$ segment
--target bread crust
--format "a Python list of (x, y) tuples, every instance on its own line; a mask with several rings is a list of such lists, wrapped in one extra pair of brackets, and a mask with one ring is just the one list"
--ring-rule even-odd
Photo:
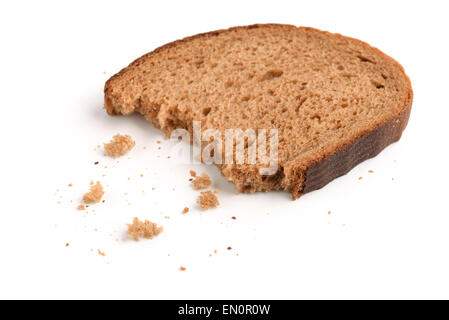
[(304, 194), (319, 189), (323, 187), (333, 180), (347, 173), (353, 168), (362, 162), (379, 154), (384, 148), (400, 139), (403, 131), (407, 125), (411, 111), (412, 97), (412, 92), (410, 92), (409, 105), (402, 113), (370, 132), (362, 135), (351, 143), (343, 146), (333, 154), (322, 159), (318, 159), (305, 170), (305, 176), (302, 190), (293, 190), (291, 199), (295, 200)]
[[(407, 83), (408, 97), (403, 106), (399, 107), (400, 112), (387, 121), (378, 126), (374, 126), (365, 132), (361, 132), (359, 136), (342, 145), (331, 154), (326, 155), (309, 163), (303, 167), (297, 169), (298, 174), (301, 175), (301, 183), (291, 189), (293, 201), (304, 194), (321, 188), (336, 178), (345, 174), (360, 163), (379, 154), (383, 149), (392, 143), (399, 140), (407, 124), (410, 115), (413, 97), (413, 92), (410, 80), (403, 68), (398, 62), (381, 51), (360, 40), (345, 36), (315, 29), (308, 27), (299, 27), (300, 29), (311, 30), (345, 39), (349, 39), (358, 43), (362, 46), (373, 49), (380, 55), (399, 66)], [(124, 73), (130, 68), (139, 64), (143, 61), (151, 58), (153, 55), (169, 48), (178, 46), (195, 39), (204, 37), (208, 38), (217, 36), (223, 33), (238, 29), (250, 29), (274, 26), (278, 27), (293, 28), (299, 28), (293, 25), (273, 24), (254, 24), (256, 25), (242, 26), (203, 33), (192, 36), (166, 44), (144, 55), (136, 60), (109, 79), (106, 83), (104, 89), (105, 103), (104, 107), (110, 115), (114, 115), (123, 113), (119, 106), (114, 106), (113, 100), (109, 93), (114, 80), (121, 78)]]

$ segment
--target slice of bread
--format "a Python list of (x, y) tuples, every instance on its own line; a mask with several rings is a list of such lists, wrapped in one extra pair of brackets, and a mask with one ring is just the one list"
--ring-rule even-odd
[(274, 175), (264, 176), (259, 173), (260, 164), (222, 164), (218, 166), (224, 176), (236, 185), (238, 192), (252, 192), (284, 189), (291, 192), (294, 199), (305, 193), (322, 187), (335, 178), (346, 173), (360, 162), (376, 155), (389, 144), (398, 140), (408, 121), (413, 95), (410, 81), (400, 64), (380, 51), (358, 40), (309, 28), (268, 24), (239, 27), (202, 34), (169, 43), (138, 59), (108, 80), (105, 86), (105, 107), (110, 115), (138, 112), (167, 134), (178, 128), (184, 128), (192, 132), (193, 121), (201, 121), (203, 130), (213, 128), (223, 132), (227, 129), (277, 129), (279, 134), (278, 171)]

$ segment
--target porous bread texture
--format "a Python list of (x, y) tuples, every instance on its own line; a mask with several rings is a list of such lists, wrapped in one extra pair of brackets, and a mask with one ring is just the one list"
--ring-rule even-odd
[(192, 182), (194, 189), (197, 190), (204, 189), (210, 186), (212, 182), (211, 181), (210, 177), (205, 173), (203, 173), (198, 176), (195, 175), (195, 179)]
[(149, 220), (141, 221), (136, 217), (135, 217), (132, 224), (128, 224), (128, 228), (127, 235), (132, 238), (133, 238), (134, 241), (139, 241), (139, 237), (147, 239), (150, 239), (159, 234), (163, 231), (163, 227), (161, 226), (157, 226), (157, 224), (150, 221)]
[[(97, 183), (91, 185), (90, 190), (89, 192), (85, 193), (83, 197), (83, 201), (87, 204), (96, 203), (100, 202), (101, 198), (103, 197), (104, 193), (103, 187), (99, 181), (97, 181)], [(78, 208), (80, 209), (80, 205)]]
[(219, 203), (218, 199), (215, 193), (209, 190), (203, 192), (201, 192), (197, 202), (201, 207), (204, 210), (208, 210), (211, 208), (216, 207), (220, 204)]
[[(194, 121), (201, 121), (203, 131), (212, 128), (224, 133), (225, 129), (277, 129), (279, 133), (278, 172), (271, 176), (261, 176), (258, 170), (263, 164), (224, 164), (218, 166), (224, 176), (236, 185), (238, 192), (252, 192), (284, 189), (292, 192), (294, 199), (306, 191), (310, 170), (326, 160), (350, 150), (346, 158), (354, 159), (347, 167), (326, 176), (326, 172), (315, 172), (321, 185), (344, 173), (363, 160), (374, 155), (391, 142), (398, 140), (407, 123), (412, 101), (411, 83), (398, 62), (362, 41), (310, 28), (271, 24), (239, 27), (202, 34), (168, 44), (138, 59), (107, 81), (105, 88), (105, 107), (110, 115), (138, 112), (168, 135), (174, 129), (185, 128), (192, 134)], [(376, 142), (379, 150), (358, 154), (359, 146), (355, 143), (363, 138), (369, 143)], [(326, 163), (326, 171), (343, 164)], [(393, 128), (392, 133), (383, 129), (386, 125)], [(399, 123), (391, 126), (392, 120)], [(354, 151), (351, 145), (357, 145)]]
[(104, 144), (105, 155), (107, 156), (114, 157), (118, 157), (123, 155), (130, 151), (135, 145), (135, 141), (130, 137), (132, 136), (126, 135), (116, 134), (110, 142)]

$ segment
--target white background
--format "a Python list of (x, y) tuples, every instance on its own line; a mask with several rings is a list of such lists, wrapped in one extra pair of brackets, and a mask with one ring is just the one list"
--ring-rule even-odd
[[(447, 147), (449, 50), (447, 33), (449, 29), (447, 1), (260, 1), (237, 1), (70, 1), (5, 1), (0, 4), (1, 171), (0, 248), (0, 298), (235, 298), (449, 298), (449, 225)], [(358, 38), (376, 46), (402, 63), (412, 82), (415, 95), (410, 122), (400, 142), (389, 147), (377, 157), (362, 164), (321, 190), (308, 194), (293, 203), (287, 193), (238, 195), (213, 166), (176, 164), (175, 157), (169, 160), (170, 142), (163, 141), (159, 150), (156, 141), (164, 139), (162, 134), (139, 116), (109, 117), (102, 108), (104, 81), (139, 56), (163, 44), (193, 34), (239, 25), (269, 22), (309, 26)], [(221, 190), (219, 208), (202, 213), (195, 203), (197, 195), (188, 182), (190, 169), (210, 173), (215, 187)], [(118, 132), (130, 134), (137, 142), (135, 149), (117, 161), (104, 157), (101, 149), (93, 150)], [(166, 230), (153, 240), (131, 241), (126, 238), (126, 225), (135, 216), (162, 224)], [(88, 188), (90, 180), (100, 180), (105, 187), (105, 203), (92, 206), (87, 213), (75, 209)], [(185, 205), (191, 209), (187, 215), (180, 214)], [(105, 257), (97, 255), (97, 248), (106, 253)]]

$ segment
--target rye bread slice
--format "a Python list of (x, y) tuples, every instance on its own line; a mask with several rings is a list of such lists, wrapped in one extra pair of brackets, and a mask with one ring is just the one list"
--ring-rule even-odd
[(413, 94), (410, 81), (400, 64), (380, 51), (359, 40), (310, 28), (268, 24), (238, 27), (201, 34), (167, 44), (139, 58), (107, 81), (105, 87), (105, 107), (110, 115), (139, 113), (167, 134), (178, 128), (184, 128), (192, 132), (192, 121), (201, 121), (203, 129), (214, 128), (223, 132), (227, 129), (277, 129), (279, 133), (279, 169), (275, 175), (261, 176), (258, 164), (223, 164), (218, 166), (222, 174), (237, 187), (238, 192), (252, 192), (284, 189), (291, 192), (293, 200), (307, 192), (318, 189), (347, 172), (361, 162), (376, 155), (388, 145), (398, 140), (407, 124), (411, 108)]

